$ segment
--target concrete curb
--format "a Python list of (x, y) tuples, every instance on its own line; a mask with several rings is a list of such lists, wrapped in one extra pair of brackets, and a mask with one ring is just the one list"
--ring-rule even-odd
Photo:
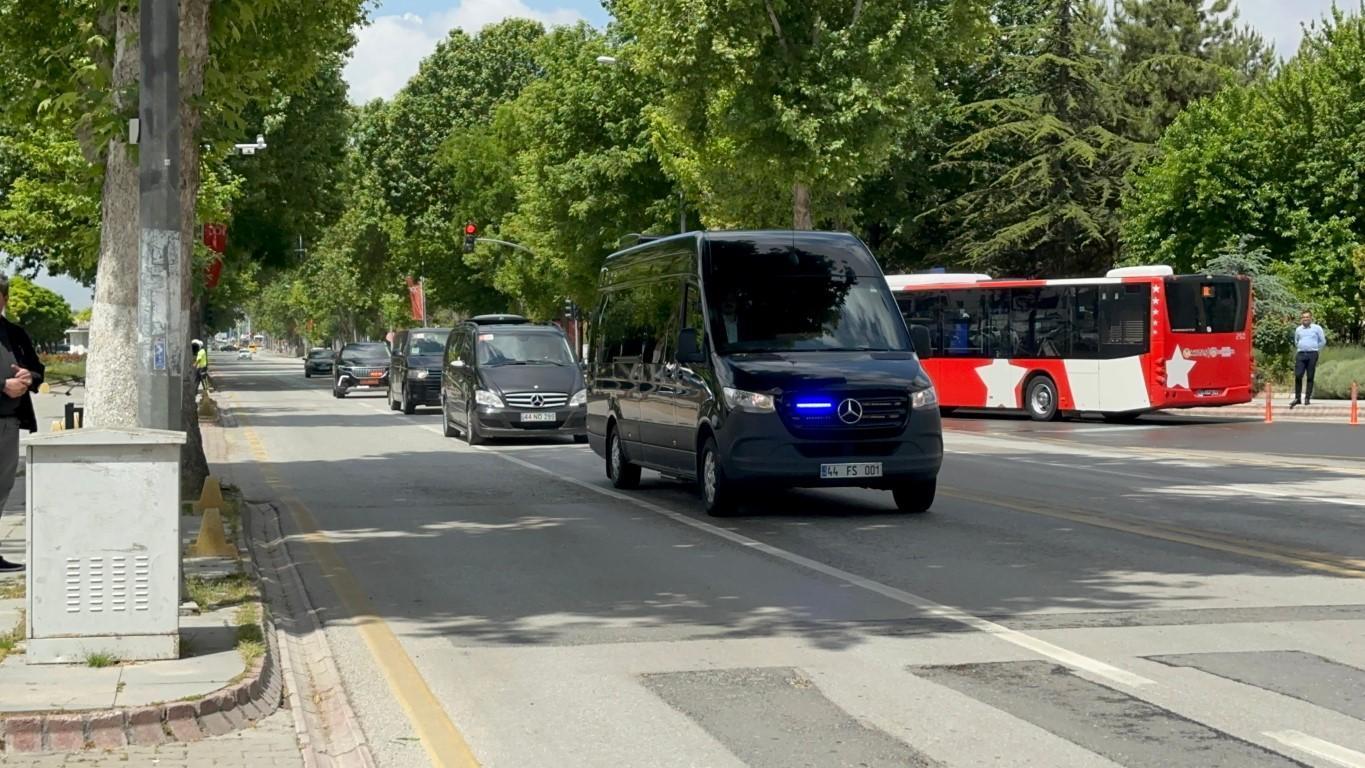
[(288, 681), (288, 705), (296, 715), (295, 724), (305, 768), (374, 768), (376, 764), (364, 733), (351, 706), (339, 671), (334, 662), (324, 630), (288, 550), (277, 509), (273, 506), (247, 505), (254, 558), (270, 558), (277, 578), (261, 580), (269, 595), (268, 602), (287, 607), (279, 622), (281, 668)]
[[(271, 616), (271, 606), (279, 606), (278, 624), (273, 621), (267, 635), (272, 648), (277, 648), (281, 676), (290, 684), (284, 689), (288, 708), (294, 713), (295, 730), (305, 768), (376, 768), (376, 763), (363, 730), (349, 700), (339, 669), (335, 665), (324, 629), (290, 552), (276, 505), (242, 504), (243, 527), (251, 561), (263, 590), (263, 612)], [(218, 404), (218, 426), (235, 428), (238, 424), (229, 404)]]
[(195, 701), (76, 713), (17, 713), (0, 716), (0, 754), (55, 752), (77, 752), (89, 749), (116, 749), (131, 745), (154, 746), (167, 743), (195, 741), (241, 729), (274, 713), (282, 702), (282, 674), (276, 660), (279, 652), (274, 628), (267, 611), (262, 610), (267, 650), (254, 664), (242, 680)]

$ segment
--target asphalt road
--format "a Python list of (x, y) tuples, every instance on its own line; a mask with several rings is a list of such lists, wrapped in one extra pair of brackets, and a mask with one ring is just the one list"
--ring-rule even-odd
[(706, 519), (691, 488), (648, 474), (641, 490), (623, 494), (609, 488), (599, 459), (582, 445), (521, 442), (475, 449), (441, 435), (437, 410), (406, 416), (389, 411), (382, 396), (332, 399), (326, 380), (303, 378), (299, 361), (265, 357), (250, 362), (215, 358), (215, 377), (241, 426), (231, 431), (232, 472), (253, 499), (274, 500), (297, 537), (292, 544), (371, 744), (383, 766), (464, 765), (508, 766), (1252, 766), (1365, 766), (1365, 433), (1331, 425), (1190, 422), (1166, 417), (1119, 426), (1088, 422), (1039, 425), (1009, 418), (951, 418), (939, 500), (927, 516), (900, 516), (887, 493), (846, 489), (773, 494), (726, 521)]

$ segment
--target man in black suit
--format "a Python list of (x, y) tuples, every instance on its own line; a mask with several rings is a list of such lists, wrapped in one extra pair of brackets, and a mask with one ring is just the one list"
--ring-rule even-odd
[[(3, 391), (0, 395), (0, 515), (8, 501), (16, 476), (19, 454), (20, 429), (37, 432), (37, 423), (31, 393), (37, 392), (43, 380), (44, 368), (35, 351), (31, 339), (23, 329), (5, 317), (0, 317), (0, 375), (4, 376)], [(0, 314), (7, 308), (9, 296), (9, 277), (0, 273)], [(23, 571), (24, 567), (0, 557), (0, 573)]]

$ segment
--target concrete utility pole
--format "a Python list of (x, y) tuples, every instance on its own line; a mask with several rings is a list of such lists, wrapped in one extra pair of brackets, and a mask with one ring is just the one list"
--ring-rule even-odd
[(138, 425), (147, 428), (181, 430), (182, 392), (186, 355), (181, 280), (182, 258), (180, 223), (179, 0), (141, 0), (140, 13), (141, 76), (139, 98), (139, 178), (140, 232), (138, 315)]

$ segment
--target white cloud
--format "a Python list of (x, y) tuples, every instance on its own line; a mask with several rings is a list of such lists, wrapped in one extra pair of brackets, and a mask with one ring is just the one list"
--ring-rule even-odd
[[(1332, 0), (1241, 0), (1235, 4), (1240, 11), (1240, 18), (1258, 31), (1269, 40), (1274, 42), (1277, 55), (1287, 60), (1296, 53), (1302, 38), (1302, 24), (1326, 17), (1332, 6)], [(1353, 3), (1347, 2), (1338, 5), (1350, 10)]]
[(583, 18), (576, 10), (562, 8), (546, 12), (533, 11), (520, 0), (456, 0), (455, 7), (423, 16), (412, 14), (376, 16), (369, 25), (357, 30), (357, 43), (351, 60), (345, 68), (344, 76), (350, 87), (350, 99), (357, 104), (377, 98), (390, 98), (417, 72), (420, 63), (452, 29), (459, 28), (473, 34), (487, 25), (511, 17), (532, 18), (549, 26), (572, 24)]

